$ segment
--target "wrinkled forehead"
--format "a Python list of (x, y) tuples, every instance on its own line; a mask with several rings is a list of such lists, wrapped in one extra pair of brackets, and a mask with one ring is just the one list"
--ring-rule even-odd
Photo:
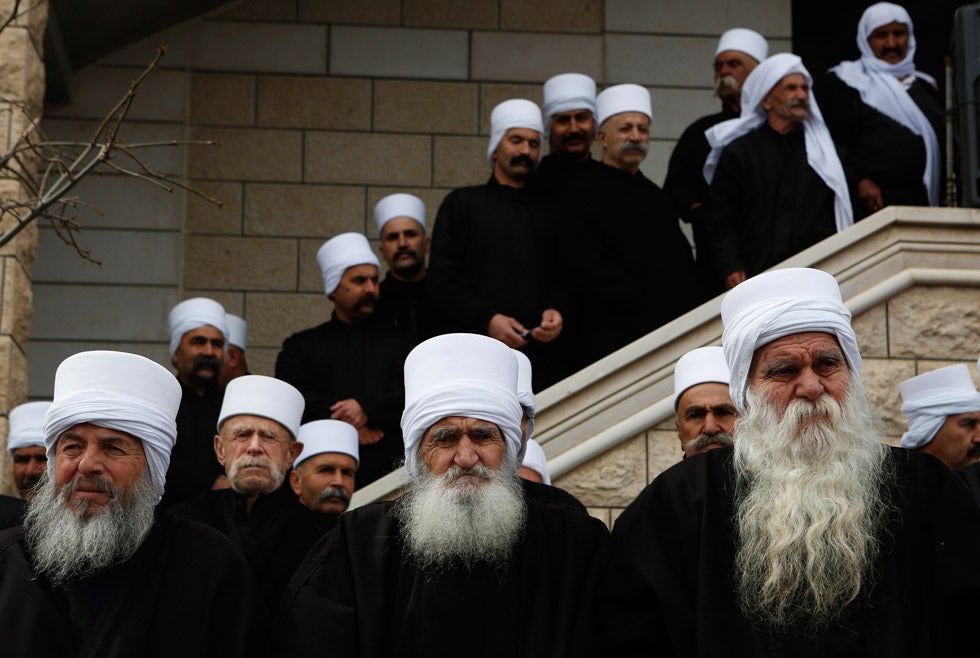
[(844, 357), (844, 353), (836, 334), (820, 331), (811, 331), (791, 334), (775, 339), (757, 348), (754, 353), (750, 372), (750, 376), (755, 373), (757, 367), (762, 363), (775, 358), (790, 358), (806, 354), (811, 356), (818, 354), (837, 353)]

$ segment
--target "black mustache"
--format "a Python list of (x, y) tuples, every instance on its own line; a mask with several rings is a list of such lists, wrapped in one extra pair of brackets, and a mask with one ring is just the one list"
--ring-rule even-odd
[(535, 164), (529, 156), (521, 154), (516, 156), (511, 159), (511, 164), (512, 166), (520, 164), (524, 164), (529, 169), (534, 169)]
[(567, 143), (573, 141), (587, 141), (587, 134), (583, 131), (575, 131), (567, 134), (561, 139), (562, 143)]

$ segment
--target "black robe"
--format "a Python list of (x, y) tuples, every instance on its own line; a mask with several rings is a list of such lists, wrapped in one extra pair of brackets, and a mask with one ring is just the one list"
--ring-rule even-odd
[(895, 476), (888, 489), (893, 508), (881, 537), (881, 554), (875, 565), (875, 587), (847, 607), (842, 620), (813, 638), (793, 631), (775, 636), (756, 628), (741, 615), (735, 596), (734, 563), (735, 550), (733, 449), (725, 447), (690, 457), (659, 476), (620, 516), (614, 528), (610, 563), (605, 576), (600, 607), (604, 614), (606, 651), (609, 656), (764, 656), (789, 658), (863, 656), (923, 658), (975, 654), (973, 608), (980, 594), (980, 574), (975, 568), (975, 555), (980, 542), (980, 515), (942, 463), (927, 455), (891, 448)]
[(807, 163), (803, 127), (781, 136), (766, 123), (730, 143), (722, 152), (712, 183), (702, 222), (705, 230), (703, 236), (705, 249), (720, 283), (731, 273), (742, 270), (751, 277), (836, 233), (833, 192)]
[(457, 655), (472, 657), (523, 656), (587, 656), (606, 655), (595, 646), (593, 590), (609, 533), (601, 522), (569, 506), (539, 498), (535, 488), (525, 487), (528, 515), (524, 537), (519, 542), (503, 574), (483, 567), (429, 577), (404, 555), (400, 526), (391, 512), (396, 502), (375, 503), (343, 514), (336, 528), (310, 552), (287, 591), (281, 657), (319, 656), (373, 658)]
[(289, 485), (288, 479), (276, 492), (259, 496), (250, 513), (246, 513), (246, 502), (244, 497), (230, 489), (212, 490), (190, 499), (171, 509), (169, 513), (208, 525), (226, 535), (246, 559), (252, 571), (260, 596), (270, 611), (276, 608), (293, 573), (309, 550), (336, 522), (336, 516), (317, 513), (301, 504)]
[[(557, 236), (553, 209), (549, 199), (531, 190), (501, 185), (492, 176), (486, 184), (456, 189), (449, 193), (440, 206), (433, 232), (428, 276), (431, 293), (439, 308), (440, 333), (463, 332), (485, 335), (491, 318), (497, 313), (513, 317), (529, 330), (539, 326), (543, 311), (552, 307), (560, 312), (567, 327), (565, 298), (556, 266)], [(534, 391), (544, 388), (570, 372), (562, 361), (563, 336), (545, 345), (532, 340), (522, 349), (532, 362)]]
[(223, 400), (223, 393), (219, 392), (216, 386), (207, 388), (204, 396), (199, 396), (194, 389), (186, 385), (178, 379), (182, 390), (181, 402), (176, 419), (177, 427), (177, 439), (171, 454), (164, 493), (159, 508), (166, 509), (189, 497), (210, 489), (216, 478), (225, 472), (217, 459), (214, 448), (214, 437), (217, 432), (217, 421)]
[(953, 471), (954, 476), (965, 488), (973, 499), (976, 504), (980, 507), (980, 461), (964, 468)]
[(342, 322), (334, 316), (330, 321), (292, 335), (285, 340), (276, 361), (275, 376), (293, 385), (305, 396), (304, 422), (330, 418), (332, 404), (344, 399), (356, 399), (368, 416), (368, 426), (382, 430), (385, 436), (377, 443), (360, 445), (360, 464), (357, 475), (357, 487), (363, 487), (395, 469), (403, 457), (403, 444), (400, 425), (404, 402), (403, 365), (407, 351), (398, 333), (391, 324), (375, 317), (349, 324)]
[(25, 501), (21, 499), (4, 495), (0, 495), (0, 530), (21, 525), (22, 520), (26, 505)]
[[(839, 151), (852, 196), (856, 219), (869, 215), (857, 200), (857, 183), (864, 179), (870, 179), (881, 188), (885, 205), (929, 205), (927, 193), (923, 180), (926, 161), (926, 150), (924, 140), (907, 128), (861, 100), (859, 91), (849, 86), (831, 72), (820, 80), (815, 92), (819, 97), (821, 110)], [(907, 92), (924, 114), (932, 126), (940, 147), (940, 168), (944, 165), (943, 151), (945, 146), (944, 109), (939, 92), (923, 80), (917, 79)]]
[(571, 263), (571, 283), (580, 301), (574, 336), (580, 367), (584, 367), (650, 332), (700, 304), (703, 300), (697, 280), (691, 248), (681, 231), (671, 203), (663, 191), (640, 172), (633, 174), (603, 163), (570, 180), (562, 199), (562, 216), (567, 222), (563, 232), (563, 258)]
[[(25, 545), (22, 527), (0, 531), (0, 652), (3, 656), (57, 658), (61, 657), (122, 658), (144, 657), (181, 658), (254, 655), (257, 623), (254, 606), (254, 588), (247, 564), (225, 537), (202, 525), (164, 515), (159, 517), (144, 542), (129, 560), (81, 583), (55, 589), (43, 576), (35, 576)], [(92, 614), (92, 602), (101, 603), (101, 614)]]
[(380, 319), (393, 325), (399, 333), (406, 348), (410, 349), (419, 343), (435, 335), (436, 319), (434, 306), (430, 295), (427, 277), (419, 281), (404, 281), (397, 279), (389, 272), (379, 285), (379, 298), (377, 314)]
[(560, 201), (565, 185), (575, 176), (596, 167), (599, 163), (590, 156), (584, 159), (574, 159), (562, 156), (556, 153), (551, 153), (545, 156), (529, 178), (527, 184), (529, 190), (547, 196), (556, 207)]

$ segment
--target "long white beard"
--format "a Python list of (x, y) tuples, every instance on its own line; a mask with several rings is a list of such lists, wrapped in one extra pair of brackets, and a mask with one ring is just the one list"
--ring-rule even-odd
[(144, 470), (131, 492), (119, 494), (113, 482), (106, 480), (110, 501), (87, 518), (83, 515), (88, 506), (73, 510), (67, 499), (77, 485), (77, 480), (63, 486), (58, 490), (53, 479), (44, 474), (34, 497), (30, 502), (24, 521), (27, 543), (35, 569), (56, 586), (86, 578), (101, 570), (124, 561), (133, 555), (145, 539), (154, 522), (154, 510), (159, 497), (148, 471)]
[(777, 630), (799, 622), (814, 630), (838, 619), (846, 606), (872, 585), (873, 566), (879, 552), (878, 534), (889, 508), (882, 483), (889, 477), (888, 447), (880, 442), (880, 422), (866, 398), (860, 383), (852, 381), (843, 408), (828, 394), (814, 402), (794, 400), (781, 417), (770, 401), (749, 391), (747, 397), (749, 413), (736, 422), (734, 454), (738, 540), (735, 569), (738, 596), (743, 613), (752, 621)]
[[(526, 505), (520, 480), (516, 474), (515, 459), (508, 455), (499, 469), (490, 469), (480, 463), (467, 471), (455, 465), (441, 476), (433, 476), (423, 469), (416, 476), (416, 482), (397, 504), (396, 513), (401, 523), (408, 552), (424, 572), (437, 573), (458, 566), (468, 569), (479, 563), (485, 563), (498, 569), (504, 566), (523, 531), (526, 518)], [(463, 474), (475, 474), (479, 479), (475, 481)]]

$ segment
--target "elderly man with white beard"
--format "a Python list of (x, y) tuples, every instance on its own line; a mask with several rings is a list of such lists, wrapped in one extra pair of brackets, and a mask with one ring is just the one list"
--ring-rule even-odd
[(0, 532), (0, 645), (4, 656), (129, 658), (133, 656), (251, 656), (253, 587), (247, 565), (227, 539), (209, 528), (167, 516), (155, 516), (176, 435), (176, 417), (182, 390), (167, 369), (135, 354), (99, 351), (78, 353), (62, 362), (55, 375), (54, 396), (42, 429), (49, 463), (29, 507), (23, 527)]
[(214, 440), (214, 448), (218, 460), (225, 469), (231, 488), (209, 491), (185, 501), (171, 510), (173, 514), (203, 523), (219, 530), (231, 539), (248, 561), (262, 597), (268, 609), (276, 609), (291, 576), (308, 551), (332, 525), (332, 518), (314, 512), (300, 503), (287, 480), (288, 471), (304, 445), (296, 440), (305, 403), (303, 395), (291, 385), (281, 380), (259, 375), (248, 375), (231, 380), (226, 389)]
[(280, 655), (380, 658), (458, 654), (469, 656), (595, 656), (592, 596), (598, 564), (608, 535), (602, 523), (575, 509), (539, 496), (517, 476), (522, 411), (516, 393), (518, 367), (508, 347), (490, 337), (467, 334), (448, 334), (425, 341), (414, 349), (405, 362), (406, 408), (402, 417), (406, 467), (412, 482), (405, 496), (395, 501), (376, 503), (343, 514), (333, 532), (319, 542), (298, 570), (286, 595), (287, 616)]
[(881, 424), (865, 395), (859, 375), (862, 357), (835, 278), (819, 270), (791, 269), (761, 274), (736, 287), (722, 302), (723, 347), (731, 372), (730, 397), (741, 415), (735, 426), (736, 444), (690, 457), (658, 477), (617, 520), (603, 597), (608, 655), (747, 656), (938, 656), (973, 655), (973, 604), (980, 595), (980, 576), (973, 567), (980, 538), (980, 518), (968, 497), (938, 459), (883, 444)]

